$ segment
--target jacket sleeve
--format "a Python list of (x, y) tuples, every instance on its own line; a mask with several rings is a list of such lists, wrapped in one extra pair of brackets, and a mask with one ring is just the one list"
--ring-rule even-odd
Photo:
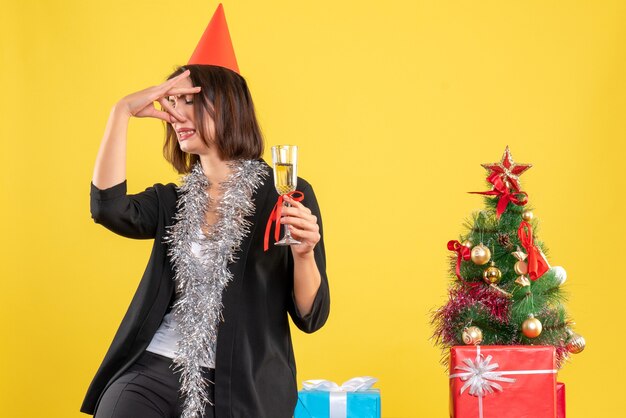
[(106, 189), (99, 189), (91, 182), (90, 201), (91, 215), (95, 222), (122, 236), (137, 239), (148, 239), (155, 238), (158, 219), (158, 197), (155, 187), (148, 187), (142, 192), (135, 194), (127, 194), (127, 183), (125, 179), (123, 182)]
[[(313, 250), (315, 261), (321, 276), (321, 283), (313, 302), (311, 311), (306, 315), (301, 315), (298, 311), (294, 293), (292, 289), (289, 307), (289, 313), (295, 325), (301, 330), (307, 333), (311, 333), (316, 331), (324, 325), (328, 317), (330, 309), (330, 298), (328, 282), (326, 272), (326, 263), (321, 213), (314, 193), (311, 185), (303, 181), (304, 184), (301, 190), (304, 194), (304, 198), (302, 204), (311, 210), (312, 214), (317, 217), (321, 238)], [(289, 263), (289, 267), (293, 273), (293, 259), (291, 251), (288, 251)]]

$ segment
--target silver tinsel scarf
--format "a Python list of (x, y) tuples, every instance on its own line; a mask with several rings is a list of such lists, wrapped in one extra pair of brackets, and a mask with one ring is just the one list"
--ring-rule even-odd
[[(219, 323), (222, 319), (222, 293), (232, 278), (228, 265), (236, 260), (234, 255), (239, 249), (243, 238), (250, 233), (251, 223), (244, 218), (254, 214), (255, 206), (252, 196), (267, 174), (261, 161), (251, 160), (239, 160), (228, 163), (232, 171), (226, 181), (219, 184), (224, 196), (216, 207), (217, 221), (210, 228), (206, 222), (207, 209), (216, 204), (209, 197), (207, 190), (211, 185), (204, 174), (200, 162), (196, 163), (189, 174), (184, 177), (180, 186), (174, 225), (169, 227), (164, 242), (171, 244), (168, 253), (173, 263), (177, 297), (173, 307), (181, 338), (173, 363), (175, 372), (181, 371), (180, 380), (181, 384), (180, 393), (184, 398), (182, 418), (195, 418), (203, 416), (206, 403), (211, 401), (208, 396), (208, 381), (203, 378), (201, 365), (214, 362)], [(191, 252), (191, 243), (198, 240), (198, 230), (207, 230), (206, 238), (201, 240), (202, 261)]]

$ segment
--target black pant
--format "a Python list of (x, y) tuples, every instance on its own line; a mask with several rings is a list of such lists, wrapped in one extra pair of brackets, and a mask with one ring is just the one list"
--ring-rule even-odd
[[(179, 381), (180, 373), (174, 373), (171, 367), (172, 359), (146, 350), (130, 368), (108, 387), (99, 404), (94, 418), (179, 418), (182, 412), (183, 399), (179, 397), (180, 382)], [(214, 382), (214, 369), (203, 368), (203, 374), (210, 382)], [(207, 403), (205, 410), (204, 418), (214, 418), (214, 407)], [(209, 397), (214, 403), (214, 383), (208, 385)]]

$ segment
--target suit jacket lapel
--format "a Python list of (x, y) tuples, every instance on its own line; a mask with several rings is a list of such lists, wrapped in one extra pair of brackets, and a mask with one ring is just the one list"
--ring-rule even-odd
[(230, 391), (231, 383), (232, 358), (235, 335), (240, 307), (239, 302), (244, 279), (244, 274), (251, 243), (255, 235), (264, 228), (267, 220), (262, 218), (265, 206), (272, 203), (267, 201), (273, 187), (273, 179), (270, 167), (263, 161), (268, 174), (253, 195), (255, 206), (254, 215), (248, 218), (251, 222), (250, 231), (243, 240), (240, 246), (240, 250), (235, 255), (236, 261), (229, 266), (233, 278), (226, 288), (222, 296), (224, 321), (220, 324), (216, 349), (216, 376), (215, 395), (217, 416), (230, 416), (231, 395)]

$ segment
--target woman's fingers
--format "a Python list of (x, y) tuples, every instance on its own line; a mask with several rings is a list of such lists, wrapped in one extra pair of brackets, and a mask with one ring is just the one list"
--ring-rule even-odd
[(291, 199), (292, 202), (298, 203), (298, 206), (286, 207), (282, 208), (281, 224), (284, 224), (286, 228), (289, 228), (294, 238), (308, 244), (313, 247), (320, 241), (321, 237), (319, 231), (319, 227), (316, 216), (312, 214), (310, 210), (299, 202), (296, 202)]
[(165, 111), (158, 109), (152, 104), (142, 110), (139, 117), (149, 117), (156, 118), (172, 123), (176, 121), (172, 115)]
[(195, 94), (200, 92), (202, 87), (198, 86), (196, 87), (173, 88), (167, 91), (164, 95), (164, 97), (188, 94)]
[(306, 219), (310, 222), (317, 224), (317, 217), (311, 213), (309, 209), (301, 205), (301, 207), (282, 207), (282, 214), (285, 216), (292, 216)]
[[(124, 97), (120, 102), (131, 116), (140, 117), (155, 117), (166, 121), (172, 123), (179, 119), (180, 122), (187, 120), (181, 113), (176, 111), (163, 97), (167, 96), (185, 94), (194, 94), (202, 90), (198, 87), (175, 87), (179, 81), (189, 76), (190, 70), (185, 70), (184, 72), (158, 85), (150, 87)], [(154, 105), (154, 101), (158, 101), (164, 110), (157, 110)]]
[(120, 105), (124, 107), (131, 116), (142, 117), (151, 116), (155, 113), (150, 110), (154, 107), (153, 103), (165, 95), (168, 91), (173, 89), (177, 82), (184, 78), (189, 76), (190, 72), (187, 69), (186, 71), (171, 79), (164, 82), (159, 85), (150, 87), (126, 96), (120, 100)]
[(161, 96), (158, 100), (158, 101), (165, 110), (176, 119), (179, 121), (183, 122), (187, 120), (183, 115), (172, 106), (166, 98), (162, 97)]
[[(185, 70), (184, 72), (162, 83), (156, 87), (156, 91), (157, 97), (161, 97), (165, 96), (168, 91), (174, 88), (176, 84), (184, 78), (188, 77), (190, 73), (190, 70)], [(158, 98), (153, 98), (155, 102)]]
[(319, 242), (320, 238), (319, 232), (308, 231), (300, 229), (291, 225), (288, 226), (292, 236), (296, 239), (304, 243), (307, 243), (313, 246)]
[(171, 124), (175, 123), (177, 121), (174, 116), (167, 112), (161, 110), (155, 109), (154, 110), (154, 111), (150, 116), (163, 120)]
[(171, 88), (184, 78), (188, 77), (190, 74), (190, 70), (187, 69), (182, 73), (162, 83), (159, 87), (165, 91), (169, 90)]
[(319, 226), (314, 222), (310, 219), (304, 219), (299, 217), (291, 216), (285, 216), (281, 218), (281, 223), (294, 226), (300, 229), (311, 231), (319, 231)]
[(311, 213), (310, 209), (306, 207), (300, 202), (293, 199), (289, 196), (288, 195), (284, 195), (283, 197), (285, 201), (292, 205), (293, 207), (301, 209), (309, 213)]

